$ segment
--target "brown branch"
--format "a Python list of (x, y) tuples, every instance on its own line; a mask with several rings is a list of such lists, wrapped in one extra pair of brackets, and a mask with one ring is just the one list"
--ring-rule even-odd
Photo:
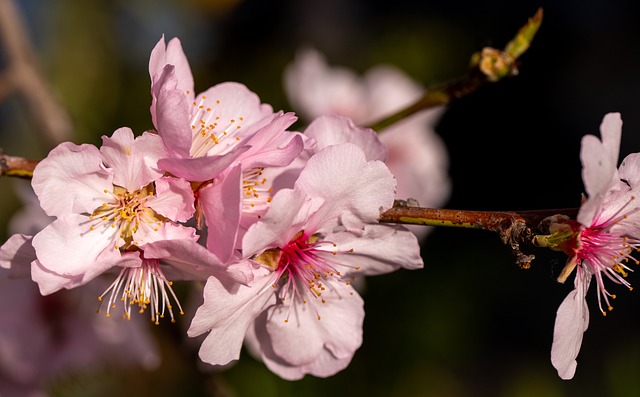
[(39, 161), (26, 159), (20, 157), (12, 156), (0, 153), (0, 176), (11, 176), (26, 179), (31, 179), (35, 168)]
[(4, 96), (14, 93), (18, 94), (25, 103), (31, 119), (35, 121), (37, 129), (51, 146), (70, 138), (72, 134), (72, 125), (70, 117), (58, 101), (49, 85), (38, 69), (31, 43), (28, 39), (22, 18), (13, 0), (0, 0), (0, 44), (7, 59), (7, 66), (0, 80), (0, 92)]
[(529, 268), (531, 262), (535, 256), (528, 251), (535, 249), (534, 238), (538, 233), (547, 233), (543, 221), (550, 216), (559, 214), (566, 215), (575, 219), (577, 212), (576, 208), (533, 211), (514, 211), (510, 212), (488, 211), (474, 211), (426, 208), (410, 206), (404, 202), (396, 201), (393, 207), (382, 214), (378, 220), (382, 223), (411, 224), (418, 225), (455, 227), (487, 230), (497, 233), (504, 244), (510, 247), (516, 258), (516, 263), (523, 268)]
[(518, 75), (518, 59), (529, 47), (541, 24), (543, 15), (542, 8), (539, 8), (534, 16), (520, 29), (512, 40), (506, 45), (504, 50), (499, 50), (487, 47), (472, 55), (470, 68), (465, 75), (458, 78), (430, 88), (426, 91), (424, 95), (414, 103), (399, 111), (374, 123), (369, 127), (376, 131), (380, 131), (385, 128), (422, 110), (448, 104), (453, 100), (459, 99), (472, 93), (487, 83), (493, 83), (501, 80), (506, 77)]

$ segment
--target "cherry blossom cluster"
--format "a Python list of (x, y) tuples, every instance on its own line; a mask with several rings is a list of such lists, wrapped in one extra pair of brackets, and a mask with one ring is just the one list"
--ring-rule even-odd
[[(172, 285), (175, 280), (205, 281), (202, 304), (194, 313), (187, 334), (192, 337), (207, 334), (200, 349), (200, 359), (214, 365), (224, 365), (239, 358), (243, 344), (272, 371), (286, 379), (300, 379), (306, 374), (327, 377), (345, 368), (362, 342), (363, 301), (351, 282), (363, 276), (382, 274), (401, 268), (414, 269), (423, 267), (417, 236), (401, 226), (378, 224), (380, 214), (393, 205), (398, 184), (385, 162), (390, 151), (373, 130), (357, 126), (350, 118), (337, 115), (318, 116), (301, 132), (289, 130), (298, 118), (292, 113), (275, 111), (241, 83), (223, 82), (196, 95), (192, 73), (178, 38), (166, 44), (163, 37), (152, 51), (149, 64), (151, 83), (151, 117), (155, 130), (136, 135), (126, 126), (102, 138), (102, 146), (63, 142), (35, 167), (31, 184), (47, 220), (38, 231), (14, 234), (0, 249), (0, 266), (29, 274), (43, 296), (79, 287), (98, 279), (110, 280), (98, 294), (98, 311), (108, 317), (137, 318), (136, 311), (147, 315), (156, 325), (165, 319), (173, 322), (186, 311)], [(444, 186), (440, 200), (449, 194)]]

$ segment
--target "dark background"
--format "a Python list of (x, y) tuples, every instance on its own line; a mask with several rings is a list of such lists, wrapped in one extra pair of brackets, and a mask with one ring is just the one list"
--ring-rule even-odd
[[(484, 88), (450, 105), (435, 129), (448, 147), (453, 191), (447, 208), (487, 210), (543, 209), (579, 206), (581, 192), (580, 137), (597, 131), (603, 115), (614, 110), (622, 113), (624, 123), (621, 156), (640, 150), (640, 121), (637, 97), (640, 80), (638, 5), (630, 1), (392, 1), (343, 0), (237, 1), (120, 1), (88, 2), (24, 0), (20, 2), (41, 67), (74, 122), (73, 142), (99, 143), (99, 137), (127, 124), (137, 133), (152, 128), (148, 110), (150, 101), (147, 65), (149, 53), (163, 32), (167, 39), (179, 35), (192, 68), (198, 93), (221, 81), (241, 81), (276, 109), (291, 110), (282, 88), (282, 71), (301, 45), (311, 45), (325, 53), (331, 64), (347, 66), (361, 72), (378, 63), (395, 64), (427, 87), (465, 74), (471, 54), (485, 46), (502, 47), (540, 6), (544, 8), (543, 24), (530, 50), (523, 56), (519, 76)], [(597, 312), (593, 287), (588, 297), (593, 319), (585, 336), (574, 381), (560, 381), (548, 358), (556, 309), (573, 285), (554, 282), (567, 257), (555, 252), (539, 252), (531, 270), (520, 270), (495, 235), (483, 231), (438, 229), (423, 242), (425, 269), (368, 279), (364, 296), (366, 303), (365, 340), (349, 368), (332, 378), (287, 382), (279, 379), (245, 353), (238, 364), (219, 374), (202, 371), (192, 349), (174, 347), (184, 332), (178, 327), (156, 327), (165, 362), (156, 372), (120, 372), (109, 369), (65, 376), (51, 386), (54, 394), (63, 396), (104, 395), (116, 392), (203, 395), (213, 391), (232, 395), (291, 396), (359, 395), (378, 396), (629, 396), (640, 392), (640, 323), (637, 316), (640, 306), (637, 294), (611, 285), (610, 291), (618, 295), (613, 312), (605, 318)], [(37, 158), (44, 157), (49, 150), (19, 99), (8, 96), (0, 106), (0, 142), (6, 153)], [(3, 224), (20, 205), (13, 193), (13, 180), (0, 180)], [(631, 284), (639, 284), (636, 274), (630, 274)]]

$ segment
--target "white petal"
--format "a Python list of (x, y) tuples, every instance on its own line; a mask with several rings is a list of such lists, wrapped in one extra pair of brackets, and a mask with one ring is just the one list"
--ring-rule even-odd
[(49, 153), (49, 155), (36, 166), (32, 181), (32, 185), (43, 209), (49, 216), (61, 216), (72, 213), (91, 213), (103, 203), (111, 199), (109, 193), (113, 190), (112, 177), (112, 172), (104, 168), (100, 153), (96, 147), (88, 144), (79, 146), (66, 142), (59, 145)]
[(581, 268), (578, 268), (575, 279), (575, 289), (568, 294), (558, 309), (554, 329), (553, 342), (551, 352), (551, 361), (553, 365), (557, 370), (560, 377), (565, 380), (573, 378), (577, 365), (576, 358), (580, 350), (584, 333), (588, 327), (589, 319), (589, 313), (585, 298), (591, 278), (591, 274)]
[(215, 278), (211, 277), (207, 282), (204, 292), (204, 303), (197, 311), (188, 331), (189, 337), (195, 337), (210, 330), (200, 349), (199, 356), (203, 361), (214, 365), (223, 365), (239, 358), (241, 348), (246, 330), (257, 316), (269, 306), (275, 303), (275, 294), (271, 285), (274, 280), (274, 274), (264, 269), (257, 269), (254, 281), (250, 287), (239, 285), (234, 291), (229, 291)]

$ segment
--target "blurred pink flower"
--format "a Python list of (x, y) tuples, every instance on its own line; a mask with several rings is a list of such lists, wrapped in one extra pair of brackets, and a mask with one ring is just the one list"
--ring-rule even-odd
[(576, 360), (589, 319), (589, 315), (585, 297), (592, 277), (596, 279), (599, 308), (603, 315), (612, 308), (609, 299), (616, 297), (605, 289), (604, 278), (631, 289), (629, 282), (624, 278), (630, 270), (625, 263), (631, 260), (637, 262), (630, 254), (640, 247), (640, 206), (636, 198), (639, 186), (640, 154), (627, 156), (618, 170), (617, 166), (622, 123), (619, 113), (609, 113), (604, 118), (600, 127), (602, 141), (592, 135), (585, 136), (582, 141), (581, 158), (583, 166), (583, 180), (588, 197), (579, 210), (577, 222), (557, 225), (576, 231), (575, 238), (568, 241), (562, 248), (570, 257), (559, 278), (562, 283), (576, 267), (575, 289), (564, 299), (557, 312), (551, 356), (552, 363), (562, 379), (570, 379), (574, 376), (577, 364)]
[[(337, 115), (349, 117), (358, 125), (367, 125), (407, 106), (422, 96), (423, 89), (398, 69), (390, 66), (379, 66), (370, 70), (362, 78), (346, 68), (330, 67), (320, 53), (310, 48), (298, 53), (295, 62), (285, 70), (285, 89), (292, 105), (305, 119), (310, 120), (323, 115)], [(434, 109), (422, 112), (399, 122), (381, 131), (379, 135), (381, 140), (389, 148), (385, 162), (398, 181), (396, 197), (400, 199), (414, 198), (422, 207), (437, 207), (443, 205), (448, 198), (451, 190), (449, 178), (447, 174), (448, 158), (445, 146), (433, 129), (443, 109)], [(409, 228), (420, 236), (424, 236), (428, 228), (422, 227)]]
[(18, 193), (26, 206), (11, 219), (9, 231), (15, 233), (10, 240), (17, 242), (20, 253), (16, 255), (8, 241), (0, 250), (0, 288), (0, 310), (4, 314), (0, 319), (0, 395), (46, 396), (46, 384), (51, 380), (78, 372), (97, 370), (114, 364), (120, 367), (140, 366), (147, 369), (153, 369), (159, 364), (160, 358), (152, 338), (147, 334), (140, 321), (114, 322), (95, 315), (95, 292), (105, 287), (103, 280), (95, 280), (85, 289), (66, 291), (43, 297), (39, 292), (37, 284), (30, 279), (30, 263), (36, 259), (34, 249), (30, 244), (31, 236), (55, 219), (47, 216), (41, 208), (33, 191), (19, 188)]
[(379, 161), (368, 161), (360, 147), (347, 143), (327, 147), (311, 157), (292, 189), (283, 189), (276, 194), (266, 215), (250, 228), (243, 239), (243, 254), (254, 267), (254, 277), (248, 286), (240, 286), (231, 293), (215, 279), (209, 278), (204, 293), (204, 303), (197, 311), (188, 333), (192, 338), (209, 331), (200, 350), (201, 360), (216, 365), (223, 365), (238, 358), (245, 337), (251, 351), (262, 359), (269, 369), (285, 379), (300, 379), (306, 374), (325, 377), (345, 369), (362, 340), (363, 302), (349, 281), (353, 274), (379, 274), (402, 267), (417, 268), (422, 266), (417, 240), (414, 235), (402, 228), (376, 224), (380, 212), (392, 206), (395, 182), (388, 169)]

